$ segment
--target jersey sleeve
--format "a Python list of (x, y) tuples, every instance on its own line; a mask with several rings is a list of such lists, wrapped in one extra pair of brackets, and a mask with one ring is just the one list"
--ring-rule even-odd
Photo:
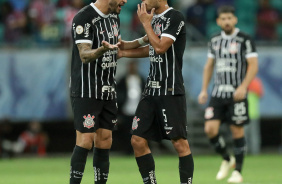
[(255, 45), (254, 41), (251, 39), (247, 37), (245, 41), (244, 46), (246, 50), (246, 52), (245, 57), (248, 58), (254, 57), (258, 57), (257, 51)]
[(73, 38), (76, 44), (81, 43), (88, 43), (93, 44), (93, 30), (91, 25), (91, 21), (86, 17), (82, 14), (78, 14), (74, 17), (73, 22)]
[(176, 40), (178, 36), (181, 32), (185, 25), (184, 18), (180, 12), (176, 12), (178, 13), (175, 13), (168, 19), (164, 29), (161, 35), (161, 37), (168, 37), (176, 41)]
[(208, 50), (207, 57), (210, 58), (215, 58), (215, 54), (212, 46), (212, 42), (209, 42), (208, 45)]

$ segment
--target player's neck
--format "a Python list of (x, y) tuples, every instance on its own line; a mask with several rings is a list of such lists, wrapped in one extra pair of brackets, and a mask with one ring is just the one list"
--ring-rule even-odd
[(160, 14), (167, 10), (169, 7), (167, 3), (168, 2), (164, 2), (164, 4), (160, 4), (162, 5), (157, 9), (155, 11), (156, 14)]
[(110, 12), (108, 5), (107, 3), (106, 5), (106, 1), (96, 1), (94, 4), (103, 14), (108, 15)]
[(235, 27), (234, 27), (231, 32), (226, 32), (224, 31), (226, 35), (231, 36), (229, 35), (233, 35), (235, 31)]

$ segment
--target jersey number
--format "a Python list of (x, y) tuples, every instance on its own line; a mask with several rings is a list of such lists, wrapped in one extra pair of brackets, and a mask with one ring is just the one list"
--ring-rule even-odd
[(234, 114), (237, 116), (241, 116), (246, 114), (246, 107), (244, 102), (240, 102), (242, 103), (238, 103), (234, 104)]

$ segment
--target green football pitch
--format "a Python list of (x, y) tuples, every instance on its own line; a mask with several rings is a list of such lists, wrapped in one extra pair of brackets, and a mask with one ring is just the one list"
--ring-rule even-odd
[[(66, 156), (64, 157), (29, 158), (18, 158), (7, 160), (0, 160), (0, 184), (68, 184), (69, 178), (69, 162), (70, 156)], [(246, 156), (243, 172), (244, 180), (244, 184), (282, 184), (282, 155), (261, 155), (259, 156)], [(111, 164), (108, 184), (142, 184), (142, 182), (135, 160), (134, 156), (121, 157), (123, 156), (111, 156), (110, 160)], [(219, 157), (215, 156), (194, 156), (195, 167), (193, 184), (222, 184), (227, 183), (226, 180), (220, 181), (215, 181), (215, 176), (221, 161)], [(178, 165), (178, 158), (175, 156), (155, 156), (157, 182), (160, 184), (179, 184)], [(88, 159), (82, 184), (93, 184), (94, 182), (91, 154)]]

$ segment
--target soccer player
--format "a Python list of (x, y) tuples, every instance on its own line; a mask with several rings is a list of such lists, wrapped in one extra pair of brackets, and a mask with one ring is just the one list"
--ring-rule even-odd
[[(235, 11), (233, 7), (229, 6), (221, 6), (218, 10), (217, 24), (221, 27), (222, 31), (211, 38), (209, 45), (208, 58), (204, 68), (203, 77), (202, 89), (198, 97), (199, 104), (206, 104), (208, 97), (207, 89), (214, 69), (215, 72), (214, 79), (214, 84), (209, 104), (205, 112), (205, 131), (211, 143), (214, 147), (216, 152), (222, 156), (223, 160), (216, 177), (217, 180), (222, 180), (227, 176), (230, 169), (236, 163), (235, 169), (228, 180), (229, 183), (240, 183), (244, 180), (241, 174), (245, 150), (245, 142), (243, 125), (247, 124), (249, 119), (248, 114), (248, 103), (246, 98), (247, 92), (247, 88), (252, 80), (255, 76), (258, 70), (258, 55), (254, 44), (250, 37), (242, 32), (236, 27), (237, 19), (234, 13)], [(228, 123), (230, 127), (234, 141), (234, 150), (235, 158), (229, 155), (223, 138), (219, 133), (219, 127), (222, 122)]]
[(95, 184), (106, 184), (109, 170), (109, 150), (112, 144), (112, 130), (117, 122), (117, 116), (116, 95), (115, 91), (116, 87), (115, 74), (116, 73), (118, 46), (127, 49), (140, 47), (140, 43), (136, 40), (131, 42), (121, 42), (120, 31), (120, 20), (118, 15), (122, 7), (128, 0), (97, 0), (96, 2), (82, 8), (76, 15), (73, 20), (72, 27), (73, 46), (70, 87), (71, 102), (74, 115), (74, 126), (76, 130), (76, 144), (71, 159), (70, 168), (70, 184), (79, 184), (83, 176), (85, 166), (88, 153), (93, 146), (94, 141), (94, 154), (93, 163)]
[[(138, 167), (144, 183), (157, 183), (155, 175), (155, 167), (154, 160), (148, 145), (148, 140), (152, 140), (159, 141), (163, 139), (170, 139), (179, 157), (179, 171), (181, 184), (192, 184), (194, 165), (190, 148), (187, 139), (187, 133), (186, 104), (184, 83), (182, 73), (183, 56), (186, 42), (186, 31), (184, 18), (181, 13), (168, 6), (167, 0), (143, 0), (142, 4), (138, 6), (138, 16), (147, 34), (149, 41), (149, 45), (137, 49), (125, 50), (121, 49), (119, 53), (120, 57), (128, 57), (132, 58), (149, 57), (150, 61), (150, 71), (142, 98), (137, 107), (132, 126), (133, 134), (131, 140)], [(142, 45), (145, 39), (139, 40)]]

